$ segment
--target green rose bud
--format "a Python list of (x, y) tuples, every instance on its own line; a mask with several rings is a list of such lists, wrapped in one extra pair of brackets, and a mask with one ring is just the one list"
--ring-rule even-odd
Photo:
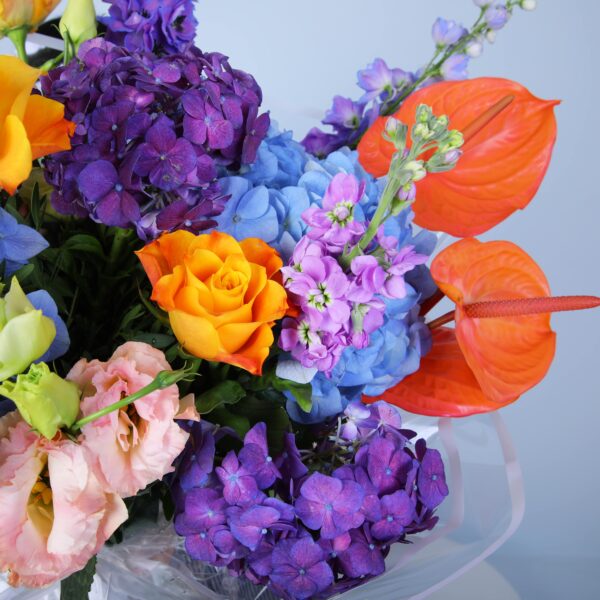
[(36, 310), (22, 290), (17, 279), (13, 278), (10, 290), (4, 298), (0, 298), (0, 382), (22, 372), (35, 360), (41, 356), (47, 351), (55, 337), (56, 333), (54, 322), (49, 318), (44, 316), (41, 310)]
[(45, 363), (32, 364), (27, 374), (17, 375), (16, 382), (6, 381), (0, 385), (0, 393), (14, 402), (24, 420), (46, 438), (52, 439), (61, 427), (70, 427), (75, 421), (79, 412), (80, 398), (80, 391), (75, 383), (66, 380), (51, 372)]
[(97, 26), (96, 17), (93, 0), (69, 0), (59, 24), (60, 33), (66, 43), (67, 51), (69, 51), (68, 46), (72, 45), (74, 51), (76, 52), (81, 44), (85, 41), (96, 37), (97, 33)]

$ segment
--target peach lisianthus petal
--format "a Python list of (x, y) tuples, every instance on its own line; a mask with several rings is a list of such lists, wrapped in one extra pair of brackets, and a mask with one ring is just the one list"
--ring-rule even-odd
[[(111, 413), (84, 426), (82, 430), (84, 435), (83, 444), (95, 458), (98, 469), (108, 486), (124, 497), (131, 496), (171, 471), (173, 461), (182, 451), (189, 435), (181, 429), (174, 420), (180, 409), (179, 393), (176, 384), (147, 395), (126, 407)], [(118, 348), (107, 362), (79, 360), (68, 376), (84, 389), (81, 406), (83, 416), (91, 414), (139, 390), (152, 382), (159, 372), (171, 369), (162, 352), (147, 344), (136, 342), (128, 342)]]
[[(81, 569), (127, 517), (127, 510), (121, 498), (113, 492), (107, 490), (96, 474), (92, 459), (84, 447), (69, 440), (50, 441), (38, 436), (28, 425), (13, 414), (0, 418), (0, 432), (5, 433), (0, 442), (2, 458), (0, 465), (0, 480), (4, 483), (0, 488), (0, 569), (9, 571), (9, 584), (36, 587), (48, 585)], [(51, 495), (47, 502), (42, 502), (32, 489), (46, 469)]]

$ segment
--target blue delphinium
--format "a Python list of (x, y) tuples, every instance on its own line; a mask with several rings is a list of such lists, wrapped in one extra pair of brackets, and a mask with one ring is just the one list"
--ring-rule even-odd
[(35, 256), (47, 248), (48, 244), (41, 234), (26, 225), (20, 224), (17, 221), (12, 215), (2, 208), (0, 208), (0, 263), (4, 262), (5, 266), (4, 276), (9, 277), (21, 267), (27, 264), (29, 259)]

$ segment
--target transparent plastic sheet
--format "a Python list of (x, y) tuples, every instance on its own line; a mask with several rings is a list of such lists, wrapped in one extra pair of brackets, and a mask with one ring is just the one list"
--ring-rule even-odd
[[(419, 600), (440, 589), (482, 561), (501, 546), (518, 528), (524, 512), (524, 499), (521, 472), (510, 436), (500, 415), (493, 413), (461, 420), (437, 419), (405, 415), (405, 426), (416, 431), (443, 454), (450, 494), (439, 510), (440, 521), (434, 530), (414, 537), (411, 545), (396, 544), (388, 557), (386, 574), (339, 596), (335, 599), (360, 600), (366, 597), (382, 600)], [(276, 597), (268, 590), (231, 576), (223, 569), (217, 569), (190, 559), (183, 549), (182, 540), (175, 535), (169, 523), (140, 525), (129, 532), (124, 543), (113, 547), (105, 547), (99, 556), (97, 572), (90, 596), (91, 600), (173, 600), (187, 598), (199, 600), (272, 600)], [(0, 593), (0, 600), (59, 600), (58, 586), (45, 590), (5, 590)]]

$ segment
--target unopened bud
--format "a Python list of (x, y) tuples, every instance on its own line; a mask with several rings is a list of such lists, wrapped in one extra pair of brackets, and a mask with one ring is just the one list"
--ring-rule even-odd
[(411, 180), (415, 182), (420, 180), (424, 178), (427, 173), (422, 160), (415, 160), (410, 162), (405, 166), (405, 170), (411, 173)]
[(466, 53), (469, 57), (474, 58), (481, 56), (483, 49), (483, 45), (482, 40), (478, 38), (470, 42), (469, 43), (466, 48)]
[(487, 41), (492, 44), (496, 41), (496, 32), (493, 30), (489, 30), (488, 32), (487, 30), (486, 37), (485, 35)]
[(537, 0), (521, 0), (521, 1), (520, 5), (523, 10), (530, 11), (534, 11), (537, 6)]

